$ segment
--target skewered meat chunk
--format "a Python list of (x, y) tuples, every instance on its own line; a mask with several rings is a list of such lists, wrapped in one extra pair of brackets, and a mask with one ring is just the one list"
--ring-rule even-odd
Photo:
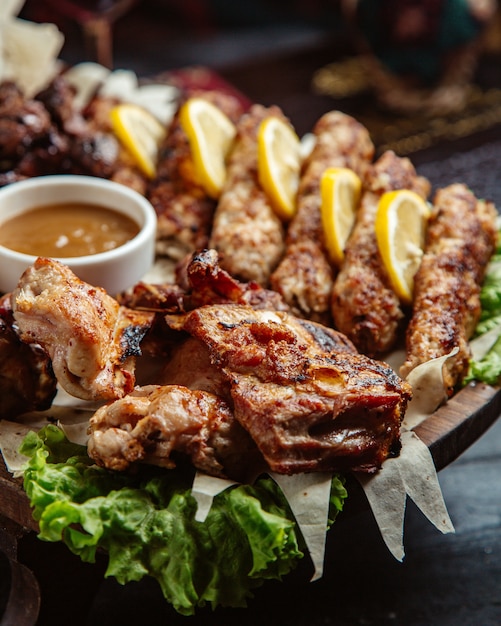
[(285, 237), (283, 225), (273, 208), (269, 198), (258, 181), (258, 133), (261, 122), (272, 116), (287, 121), (278, 107), (266, 108), (260, 105), (255, 105), (242, 117), (237, 125), (237, 135), (227, 165), (227, 178), (215, 212), (209, 247), (216, 249), (220, 255), (222, 267), (235, 277), (247, 281), (254, 281), (266, 287), (271, 273), (277, 266), (285, 250)]
[[(189, 140), (181, 125), (178, 110), (167, 131), (166, 137), (159, 150), (156, 176), (147, 190), (147, 196), (155, 209), (158, 217), (157, 234), (157, 253), (178, 261), (193, 251), (207, 247), (216, 203), (215, 199), (209, 197), (196, 178)], [(234, 96), (216, 91), (189, 94), (204, 98), (216, 106), (235, 123), (242, 114), (242, 105)]]
[(301, 320), (282, 312), (253, 310), (249, 307), (236, 305), (203, 306), (183, 316), (168, 315), (166, 320), (173, 328), (187, 332), (207, 347), (211, 365), (221, 371), (224, 383), (216, 381), (218, 391), (233, 409), (235, 418), (250, 433), (271, 469), (281, 473), (349, 469), (370, 472), (375, 471), (389, 454), (398, 450), (400, 424), (411, 394), (409, 385), (399, 379), (389, 367), (357, 353), (351, 343), (341, 334), (313, 322)]
[(315, 125), (314, 132), (316, 142), (312, 152), (303, 164), (297, 199), (297, 211), (288, 229), (285, 255), (271, 277), (271, 287), (282, 295), (293, 311), (297, 315), (325, 323), (330, 323), (330, 296), (334, 279), (333, 271), (325, 249), (320, 207), (320, 182), (323, 172), (330, 167), (345, 167), (353, 169), (359, 176), (363, 176), (374, 154), (374, 148), (367, 130), (353, 118), (337, 111), (326, 113)]
[(5, 295), (0, 302), (0, 417), (10, 419), (29, 411), (49, 409), (56, 394), (56, 379), (53, 372), (50, 360), (46, 353), (38, 345), (29, 345), (22, 342), (17, 335), (10, 305), (10, 295)]
[(110, 469), (121, 471), (138, 461), (170, 468), (175, 467), (175, 461), (172, 457), (173, 453), (189, 457), (195, 467), (211, 475), (223, 477), (229, 475), (243, 480), (253, 470), (262, 465), (262, 460), (252, 440), (244, 429), (234, 420), (231, 410), (225, 402), (213, 394), (176, 385), (138, 387), (129, 395), (99, 409), (90, 420), (89, 454), (97, 463)]
[(493, 203), (477, 199), (465, 185), (457, 183), (440, 190), (435, 194), (434, 203), (436, 212), (428, 227), (425, 251), (420, 267), (415, 277), (413, 313), (407, 330), (407, 357), (400, 373), (405, 376), (419, 364), (450, 353), (455, 347), (459, 348), (458, 354), (448, 359), (443, 368), (444, 386), (449, 396), (466, 373), (471, 353), (468, 343), (480, 316), (480, 288), (488, 262), (495, 248), (497, 236), (496, 219), (497, 214)]
[(121, 397), (133, 389), (135, 382), (134, 369), (135, 359), (140, 353), (140, 342), (152, 322), (153, 314), (131, 310), (121, 306), (102, 289), (91, 286), (77, 278), (69, 268), (54, 260), (40, 258), (24, 272), (17, 287), (11, 295), (13, 315), (22, 340), (29, 344), (40, 344), (50, 357), (57, 380), (70, 395), (87, 400), (107, 400)]
[(379, 199), (384, 192), (401, 189), (411, 189), (425, 198), (429, 191), (429, 182), (418, 176), (409, 159), (397, 157), (393, 152), (389, 151), (381, 156), (368, 172), (364, 191), (353, 231), (347, 242), (344, 261), (333, 287), (331, 305), (335, 327), (348, 336), (361, 352), (370, 356), (381, 354), (391, 349), (397, 340), (399, 330), (404, 322), (405, 316), (397, 296), (392, 289), (378, 247), (375, 232), (375, 221)]

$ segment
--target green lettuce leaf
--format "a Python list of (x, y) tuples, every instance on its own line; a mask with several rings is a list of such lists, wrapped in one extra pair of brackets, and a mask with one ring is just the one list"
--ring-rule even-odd
[[(24, 487), (34, 509), (34, 517), (39, 523), (41, 540), (62, 541), (85, 561), (94, 562), (97, 549), (104, 549), (109, 556), (106, 575), (115, 577), (122, 584), (149, 576), (157, 580), (166, 599), (181, 614), (192, 615), (197, 607), (209, 603), (213, 606), (245, 607), (255, 588), (268, 579), (281, 579), (295, 567), (304, 554), (304, 545), (285, 497), (270, 477), (262, 477), (252, 485), (239, 485), (226, 490), (215, 498), (209, 514), (203, 523), (195, 521), (196, 503), (191, 494), (192, 472), (184, 470), (163, 470), (146, 466), (128, 474), (108, 471), (93, 464), (84, 447), (70, 443), (59, 428), (50, 424), (37, 433), (28, 433), (20, 451), (29, 458), (24, 472)], [(346, 494), (343, 478), (334, 477), (331, 495), (330, 524), (342, 508)]]
[(474, 381), (480, 381), (492, 385), (497, 385), (501, 378), (501, 230), (498, 239), (498, 244), (496, 252), (491, 259), (488, 267), (480, 293), (481, 313), (479, 321), (475, 330), (474, 336), (479, 337), (489, 332), (499, 328), (498, 338), (482, 358), (470, 360), (468, 373), (464, 380), (464, 384)]

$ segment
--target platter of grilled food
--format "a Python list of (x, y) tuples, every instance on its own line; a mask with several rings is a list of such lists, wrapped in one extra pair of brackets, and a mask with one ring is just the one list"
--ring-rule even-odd
[[(0, 469), (1, 514), (50, 541), (63, 541), (84, 560), (92, 562), (98, 549), (109, 554), (108, 574), (123, 583), (149, 575), (157, 579), (167, 602), (184, 615), (203, 605), (244, 606), (254, 588), (269, 579), (282, 579), (306, 554), (313, 560), (315, 580), (322, 575), (326, 533), (342, 510), (353, 478), (363, 487), (388, 546), (397, 559), (403, 559), (402, 509), (387, 521), (410, 495), (443, 533), (452, 531), (435, 473), (455, 459), (495, 421), (501, 408), (496, 362), (500, 287), (497, 266), (498, 227), (496, 207), (457, 180), (434, 192), (409, 159), (388, 151), (379, 156), (366, 128), (351, 116), (336, 110), (323, 114), (307, 136), (299, 138), (283, 110), (248, 101), (229, 88), (208, 89), (175, 81), (142, 83), (131, 73), (86, 65), (56, 70), (35, 93), (6, 75), (0, 84), (0, 187), (51, 174), (101, 177), (128, 186), (148, 199), (157, 214), (156, 261), (141, 281), (116, 294), (83, 281), (58, 258), (40, 257), (21, 274), (17, 286), (0, 298), (2, 395), (0, 441), (5, 463)], [(403, 496), (393, 503), (390, 485)]]

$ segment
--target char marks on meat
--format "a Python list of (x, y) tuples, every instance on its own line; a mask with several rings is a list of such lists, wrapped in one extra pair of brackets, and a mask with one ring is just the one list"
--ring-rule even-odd
[(428, 229), (424, 256), (415, 278), (413, 312), (407, 331), (407, 357), (401, 371), (405, 376), (420, 363), (448, 354), (455, 348), (459, 348), (458, 354), (448, 359), (443, 369), (445, 390), (450, 394), (466, 374), (471, 353), (468, 342), (473, 333), (481, 312), (479, 293), (487, 265), (496, 245), (497, 235), (496, 221), (497, 213), (492, 203), (477, 199), (465, 185), (457, 183), (440, 190), (436, 194), (434, 200), (435, 213), (430, 222)]
[(243, 115), (237, 125), (237, 135), (227, 163), (227, 178), (215, 212), (209, 246), (220, 253), (222, 267), (235, 277), (247, 281), (254, 281), (266, 287), (271, 273), (276, 267), (282, 257), (285, 247), (285, 237), (283, 225), (272, 206), (271, 201), (261, 186), (258, 179), (258, 132), (261, 123), (268, 118), (276, 117), (287, 123), (286, 119), (278, 107), (266, 108), (260, 105), (253, 105), (249, 112)]
[(375, 471), (389, 454), (398, 450), (400, 424), (411, 393), (409, 385), (399, 379), (389, 367), (357, 353), (352, 344), (343, 335), (312, 322), (305, 322), (283, 312), (255, 310), (246, 306), (234, 305), (203, 306), (182, 316), (168, 315), (166, 320), (173, 328), (187, 332), (207, 347), (209, 364), (221, 371), (222, 378), (210, 380), (233, 409), (235, 418), (250, 434), (272, 470), (281, 473), (350, 469), (370, 472)]
[(22, 276), (11, 297), (13, 315), (21, 338), (26, 344), (40, 344), (50, 357), (55, 375), (61, 385), (70, 395), (87, 400), (107, 400), (121, 397), (134, 389), (135, 380), (134, 369), (135, 359), (140, 353), (140, 342), (152, 323), (153, 314), (128, 309), (122, 306), (102, 289), (91, 286), (77, 278), (66, 266), (54, 260), (39, 258)]
[(169, 313), (185, 312), (207, 304), (246, 304), (258, 309), (289, 310), (279, 294), (265, 288), (253, 281), (245, 283), (238, 280), (220, 267), (218, 252), (212, 249), (196, 252), (180, 266), (176, 284), (152, 284), (141, 282), (128, 291), (119, 295), (119, 300), (123, 305), (133, 308)]
[(353, 169), (359, 176), (363, 176), (374, 154), (374, 148), (367, 130), (353, 118), (338, 111), (326, 113), (317, 123), (313, 131), (315, 136), (315, 145), (310, 155), (303, 163), (297, 199), (297, 210), (287, 232), (285, 255), (271, 277), (271, 287), (280, 293), (296, 315), (325, 323), (330, 323), (330, 297), (334, 276), (334, 272), (325, 249), (320, 207), (320, 182), (323, 172), (330, 167), (345, 167)]
[(385, 353), (393, 348), (405, 318), (404, 312), (397, 297), (392, 288), (379, 251), (375, 231), (375, 221), (379, 199), (384, 192), (401, 189), (411, 189), (425, 198), (429, 191), (429, 183), (417, 175), (410, 159), (397, 157), (393, 152), (388, 151), (382, 155), (367, 173), (361, 203), (357, 213), (355, 225), (346, 245), (344, 260), (332, 290), (331, 301), (332, 314), (335, 327), (348, 336), (362, 353), (372, 356)]

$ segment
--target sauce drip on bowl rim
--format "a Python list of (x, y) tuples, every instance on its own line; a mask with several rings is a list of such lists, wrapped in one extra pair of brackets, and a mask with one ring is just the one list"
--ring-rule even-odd
[(11, 218), (0, 225), (0, 245), (19, 252), (31, 255), (64, 258), (71, 258), (96, 254), (117, 248), (135, 237), (139, 231), (139, 226), (136, 221), (120, 212), (103, 206), (78, 202), (67, 202), (36, 207)]

